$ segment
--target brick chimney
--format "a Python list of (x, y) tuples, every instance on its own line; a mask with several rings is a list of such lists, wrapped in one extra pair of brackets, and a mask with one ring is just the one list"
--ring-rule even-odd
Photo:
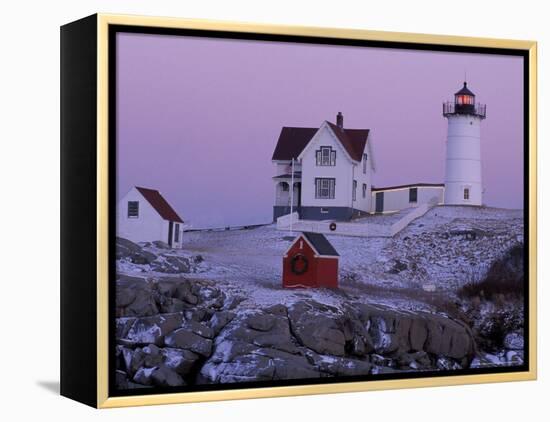
[(339, 128), (343, 129), (343, 114), (340, 112), (339, 111), (336, 117), (336, 124)]

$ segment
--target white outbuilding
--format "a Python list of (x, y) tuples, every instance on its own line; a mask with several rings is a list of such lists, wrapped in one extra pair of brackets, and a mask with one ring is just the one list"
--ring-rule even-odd
[(416, 183), (416, 184), (382, 187), (372, 187), (372, 213), (390, 213), (399, 211), (405, 209), (415, 207), (422, 204), (444, 205), (445, 184), (423, 183)]
[(173, 208), (157, 190), (140, 187), (133, 187), (118, 203), (117, 209), (116, 230), (117, 236), (127, 239), (134, 242), (144, 242), (163, 241), (173, 248), (181, 247), (184, 222)]

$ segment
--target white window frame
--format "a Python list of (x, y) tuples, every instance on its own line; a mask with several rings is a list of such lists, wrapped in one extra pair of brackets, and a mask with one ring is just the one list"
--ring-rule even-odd
[(335, 178), (315, 178), (315, 199), (335, 199)]
[(336, 166), (336, 151), (330, 146), (321, 146), (319, 150), (316, 151), (316, 166)]

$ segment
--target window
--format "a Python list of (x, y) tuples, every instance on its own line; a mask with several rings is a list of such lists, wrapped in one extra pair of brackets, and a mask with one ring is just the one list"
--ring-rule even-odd
[(352, 194), (352, 200), (355, 201), (356, 201), (357, 184), (357, 181), (355, 180), (353, 181)]
[(179, 224), (175, 224), (175, 231), (174, 240), (175, 242), (179, 242)]
[(331, 148), (332, 147), (327, 146), (323, 146), (318, 150), (316, 152), (316, 166), (335, 166), (336, 155), (336, 151)]
[(367, 184), (363, 184), (362, 187), (362, 197), (365, 198), (366, 198), (367, 188)]
[(410, 188), (409, 191), (409, 203), (415, 203), (417, 202), (418, 194), (418, 188), (414, 187), (416, 188)]
[(464, 200), (469, 200), (470, 198), (470, 189), (468, 188), (464, 188), (464, 194), (463, 192)]
[(315, 197), (318, 199), (334, 199), (335, 195), (335, 178), (315, 178)]
[(469, 95), (460, 95), (458, 96), (457, 97), (457, 104), (462, 105), (473, 105), (474, 103), (474, 97), (473, 97)]
[(139, 216), (139, 201), (128, 201), (128, 207), (127, 214), (128, 218), (138, 218)]
[(363, 174), (366, 174), (367, 172), (367, 160), (368, 156), (367, 154), (363, 154)]
[(289, 191), (289, 184), (285, 182), (282, 182), (281, 185), (282, 191), (285, 192)]

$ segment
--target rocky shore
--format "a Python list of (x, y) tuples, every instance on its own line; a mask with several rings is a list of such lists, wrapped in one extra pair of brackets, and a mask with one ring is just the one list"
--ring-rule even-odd
[(297, 290), (281, 289), (281, 257), (292, 238), (270, 226), (252, 230), (194, 233), (185, 238), (184, 249), (175, 250), (160, 242), (138, 244), (117, 238), (116, 321), (116, 382), (120, 389), (330, 377), (510, 366), (522, 365), (525, 359), (524, 350), (523, 242), (521, 213), (508, 210), (443, 208), (437, 207), (392, 239), (330, 238), (341, 255), (340, 288), (333, 290), (323, 289)]
[(229, 297), (208, 281), (187, 279), (146, 279), (122, 277), (117, 281), (117, 314), (116, 325), (117, 359), (117, 384), (120, 389), (153, 386), (180, 386), (188, 384), (220, 383), (361, 375), (409, 371), (468, 368), (474, 356), (475, 346), (472, 333), (465, 324), (440, 315), (418, 312), (414, 313), (350, 302), (336, 307), (305, 299), (288, 306), (278, 304), (258, 310), (240, 309), (238, 298)]

